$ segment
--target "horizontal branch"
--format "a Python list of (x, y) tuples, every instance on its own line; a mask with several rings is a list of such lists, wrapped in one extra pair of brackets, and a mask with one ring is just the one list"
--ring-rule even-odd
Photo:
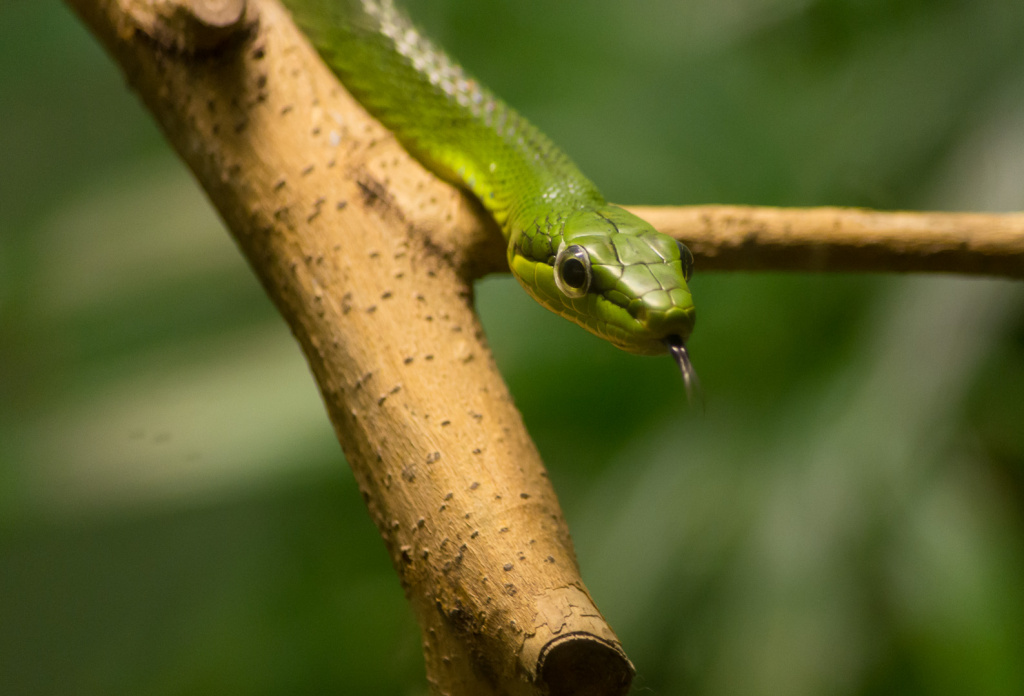
[(995, 214), (927, 212), (885, 212), (847, 208), (819, 208), (797, 209), (731, 206), (697, 206), (689, 207), (630, 207), (631, 211), (652, 223), (657, 229), (687, 243), (695, 255), (698, 270), (728, 270), (830, 272), (932, 272), (1024, 278), (1024, 213)]

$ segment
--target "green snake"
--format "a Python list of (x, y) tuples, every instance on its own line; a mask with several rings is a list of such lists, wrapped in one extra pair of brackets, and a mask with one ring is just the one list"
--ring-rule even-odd
[(435, 174), (470, 191), (495, 219), (505, 234), (510, 272), (537, 302), (626, 351), (649, 355), (672, 353), (690, 394), (697, 380), (685, 346), (694, 326), (695, 310), (688, 285), (694, 260), (688, 248), (622, 208), (608, 204), (593, 183), (545, 135), (470, 76), (446, 54), (430, 42), (390, 0), (285, 0), (295, 19), (332, 70), (364, 107), (396, 135), (406, 149)]

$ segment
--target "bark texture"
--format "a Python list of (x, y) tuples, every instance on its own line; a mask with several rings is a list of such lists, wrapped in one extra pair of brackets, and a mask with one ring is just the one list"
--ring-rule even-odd
[(1024, 278), (1024, 213), (989, 214), (981, 213), (887, 212), (846, 208), (789, 209), (734, 206), (694, 206), (690, 207), (634, 207), (630, 210), (651, 222), (658, 229), (688, 243), (696, 258), (698, 270), (775, 270), (856, 272), (937, 272)]
[(581, 581), (569, 533), (544, 467), (495, 366), (472, 306), (471, 279), (497, 234), (465, 196), (425, 172), (341, 89), (275, 1), (250, 0), (241, 15), (224, 20), (210, 1), (68, 0), (113, 56), (209, 196), (304, 350), (351, 468), (421, 626), (429, 682), (440, 694), (624, 694), (634, 670)]

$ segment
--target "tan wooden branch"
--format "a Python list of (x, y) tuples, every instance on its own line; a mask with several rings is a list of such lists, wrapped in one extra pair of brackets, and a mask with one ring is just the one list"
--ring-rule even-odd
[(691, 207), (631, 207), (632, 211), (652, 223), (657, 229), (686, 242), (694, 253), (698, 270), (779, 270), (821, 272), (939, 272), (1024, 278), (1024, 213), (995, 214), (919, 212), (888, 212), (843, 208), (792, 209), (732, 206), (695, 206)]
[[(351, 99), (319, 60), (275, 0), (66, 0), (107, 48), (210, 198), (307, 356), (339, 440), (422, 629), (428, 679), (437, 694), (623, 694), (629, 689), (633, 668), (581, 581), (569, 533), (541, 461), (498, 373), (472, 306), (472, 280), (505, 267), (498, 231), (466, 196), (427, 173)], [(795, 268), (819, 270), (955, 270), (1021, 276), (1021, 216), (991, 217), (717, 208), (644, 210), (655, 224), (689, 242), (706, 268)], [(900, 242), (901, 229), (928, 243)], [(878, 234), (878, 220), (890, 225), (889, 233)]]
[(109, 51), (210, 198), (304, 350), (367, 507), (382, 536), (421, 628), (428, 675), (434, 693), (473, 696), (492, 694), (623, 694), (634, 670), (580, 578), (568, 529), (543, 465), (493, 361), (472, 306), (472, 278), (494, 262), (496, 231), (462, 194), (426, 173), (343, 91), (274, 0), (67, 0)]

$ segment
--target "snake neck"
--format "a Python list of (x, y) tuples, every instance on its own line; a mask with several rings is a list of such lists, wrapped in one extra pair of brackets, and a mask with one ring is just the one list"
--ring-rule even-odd
[(598, 190), (548, 138), (469, 75), (462, 68), (423, 36), (390, 0), (284, 0), (327, 63), (361, 104), (399, 138), (408, 151), (435, 173), (470, 190), (499, 223), (506, 237), (510, 272), (538, 302), (619, 347), (635, 353), (656, 354), (671, 349), (687, 376), (685, 341), (693, 328), (694, 308), (687, 284), (693, 257), (685, 247), (624, 210), (606, 204)]
[(436, 174), (471, 191), (499, 223), (510, 245), (524, 231), (546, 224), (552, 210), (568, 210), (604, 204), (604, 198), (564, 152), (529, 122), (464, 71), (454, 60), (430, 42), (390, 0), (285, 0), (296, 19), (349, 91), (421, 161)]

